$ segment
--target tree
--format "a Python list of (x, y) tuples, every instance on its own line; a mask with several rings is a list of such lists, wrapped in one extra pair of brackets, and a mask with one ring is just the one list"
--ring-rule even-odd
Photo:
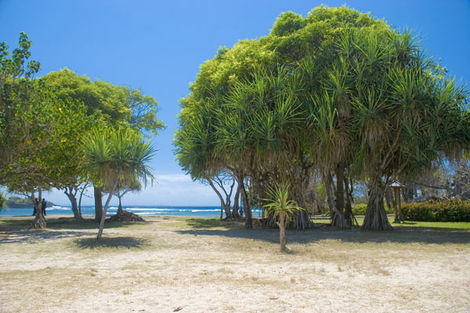
[(91, 175), (94, 179), (98, 179), (109, 191), (108, 197), (105, 204), (98, 231), (97, 240), (101, 238), (104, 227), (105, 217), (112, 197), (118, 189), (119, 183), (124, 184), (130, 184), (136, 179), (142, 179), (145, 183), (148, 177), (153, 177), (147, 164), (154, 155), (154, 150), (150, 144), (143, 142), (140, 134), (136, 131), (130, 128), (122, 128), (114, 129), (106, 128), (104, 129), (95, 129), (88, 134), (82, 142)]
[[(124, 86), (119, 86), (99, 80), (92, 82), (88, 77), (79, 75), (66, 68), (58, 72), (52, 72), (42, 78), (45, 84), (54, 90), (56, 97), (62, 100), (77, 103), (82, 103), (87, 109), (87, 115), (97, 123), (116, 126), (131, 127), (142, 132), (157, 134), (159, 129), (163, 128), (164, 124), (157, 119), (158, 102), (152, 97), (144, 94), (139, 90), (134, 90)], [(76, 196), (78, 191), (77, 189), (87, 178), (80, 167), (75, 167), (75, 175), (69, 175), (70, 179), (65, 186), (67, 195), (71, 202), (73, 208), (77, 201)], [(100, 222), (102, 215), (102, 187), (97, 180), (94, 185), (95, 211), (95, 219)], [(75, 157), (81, 154), (75, 153)], [(77, 148), (70, 150), (74, 152)]]
[(264, 205), (264, 207), (269, 215), (270, 213), (279, 219), (277, 224), (279, 228), (280, 232), (280, 252), (290, 252), (286, 245), (287, 240), (285, 234), (287, 221), (289, 216), (298, 211), (303, 209), (299, 207), (295, 201), (289, 199), (289, 186), (277, 185), (274, 189), (270, 189), (269, 192), (270, 198), (265, 199), (268, 203)]
[(11, 164), (17, 160), (19, 154), (24, 151), (31, 150), (30, 138), (29, 133), (31, 127), (29, 121), (25, 120), (24, 115), (31, 111), (38, 103), (37, 98), (34, 98), (34, 83), (32, 79), (34, 75), (39, 71), (40, 64), (36, 61), (28, 61), (31, 55), (29, 50), (32, 43), (28, 40), (28, 36), (22, 32), (19, 39), (19, 47), (13, 50), (9, 58), (8, 44), (5, 42), (0, 43), (0, 156), (0, 184), (4, 185), (9, 182), (11, 176), (10, 169)]
[[(314, 162), (310, 147), (311, 129), (305, 121), (312, 95), (311, 88), (318, 88), (324, 72), (321, 66), (329, 62), (331, 46), (335, 46), (334, 39), (339, 36), (337, 28), (352, 27), (383, 27), (383, 22), (376, 22), (368, 16), (346, 8), (332, 9), (322, 7), (311, 11), (306, 19), (291, 12), (281, 14), (269, 35), (258, 40), (240, 41), (232, 49), (221, 49), (213, 59), (203, 64), (196, 80), (191, 86), (189, 96), (182, 100), (183, 108), (180, 114), (180, 126), (176, 141), (178, 157), (181, 165), (193, 174), (195, 167), (187, 165), (193, 163), (190, 158), (185, 158), (195, 145), (191, 144), (193, 139), (204, 142), (205, 152), (199, 160), (211, 160), (211, 162), (198, 162), (198, 169), (209, 164), (214, 165), (219, 169), (229, 169), (234, 173), (240, 186), (243, 204), (248, 213), (247, 228), (250, 224), (250, 200), (244, 184), (249, 180), (256, 191), (262, 193), (266, 191), (266, 186), (281, 177), (289, 177), (295, 197), (302, 202), (303, 189), (307, 188)], [(306, 211), (301, 211), (297, 220), (298, 227), (303, 228), (309, 226), (310, 220)], [(309, 67), (307, 72), (295, 71), (298, 67), (311, 65), (307, 61), (317, 55), (322, 64), (315, 64), (315, 69)], [(282, 123), (287, 114), (294, 114), (294, 122)], [(302, 128), (304, 131), (292, 132), (286, 131), (288, 125), (292, 130)], [(202, 136), (189, 135), (194, 131)], [(306, 86), (307, 78), (310, 84)]]
[[(239, 41), (233, 48), (220, 50), (216, 56), (201, 66), (201, 70), (183, 102), (176, 141), (178, 161), (190, 173), (216, 172), (227, 169), (234, 173), (238, 180), (245, 208), (250, 206), (249, 196), (254, 193), (265, 194), (268, 186), (278, 182), (290, 182), (293, 196), (300, 202), (311, 177), (320, 172), (325, 187), (333, 226), (350, 227), (352, 223), (352, 198), (354, 181), (366, 181), (370, 191), (364, 229), (391, 229), (383, 205), (385, 188), (390, 178), (405, 175), (412, 177), (444, 156), (451, 158), (468, 145), (468, 114), (465, 110), (466, 96), (463, 88), (455, 85), (440, 65), (425, 57), (409, 32), (401, 33), (391, 28), (384, 22), (345, 7), (331, 8), (322, 6), (311, 11), (306, 18), (291, 12), (283, 13), (276, 21), (269, 35), (256, 40)], [(249, 180), (253, 192), (248, 193), (243, 186)], [(309, 221), (308, 215), (296, 221)]]
[(122, 203), (122, 199), (128, 192), (139, 191), (140, 191), (142, 186), (140, 182), (136, 179), (130, 179), (129, 182), (119, 182), (117, 187), (116, 196), (117, 196), (119, 201), (118, 208), (118, 214), (122, 213), (123, 212)]

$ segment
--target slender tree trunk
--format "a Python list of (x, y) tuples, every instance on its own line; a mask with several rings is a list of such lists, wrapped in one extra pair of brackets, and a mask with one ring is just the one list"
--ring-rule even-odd
[[(211, 178), (207, 178), (207, 180), (209, 183), (209, 184), (214, 191), (217, 195), (219, 198), (221, 204), (220, 219), (223, 219), (223, 213), (225, 209), (225, 204), (224, 199), (221, 193), (217, 189), (214, 184)], [(230, 212), (227, 216), (227, 218), (230, 217)]]
[(249, 200), (249, 198), (246, 191), (244, 183), (244, 177), (240, 176), (239, 184), (241, 189), (242, 200), (245, 216), (246, 217), (245, 224), (245, 228), (249, 229), (253, 229), (252, 220), (252, 212)]
[(78, 207), (78, 210), (81, 217), (82, 215), (82, 207), (81, 202), (82, 204), (82, 198), (86, 188), (88, 184), (87, 182), (83, 187), (83, 188), (80, 192)]
[(35, 201), (34, 194), (34, 192), (32, 196), (32, 200), (34, 204), (35, 217), (32, 224), (32, 227), (36, 229), (42, 229), (46, 227), (47, 223), (45, 218), (42, 212), (41, 205), (42, 194), (42, 190), (43, 189), (39, 188), (38, 195), (38, 201)]
[(353, 219), (352, 206), (353, 196), (352, 197), (353, 190), (352, 192), (353, 184), (351, 180), (351, 189), (349, 186), (349, 181), (347, 177), (345, 177), (344, 181), (346, 197), (345, 210), (344, 216), (345, 220), (347, 226), (350, 227), (353, 225)]
[(68, 198), (71, 203), (71, 205), (75, 220), (76, 219), (82, 219), (81, 213), (78, 209), (77, 200), (75, 194), (76, 196), (76, 192), (74, 195), (73, 190), (73, 189), (69, 187), (66, 187), (64, 192), (67, 196)]
[(286, 212), (284, 211), (280, 211), (279, 214), (279, 222), (278, 224), (280, 232), (280, 251), (283, 252), (288, 252), (288, 248), (286, 246)]
[(121, 173), (120, 170), (115, 181), (114, 185), (111, 190), (109, 194), (106, 202), (105, 205), (101, 219), (97, 236), (97, 240), (99, 240), (101, 239), (104, 228), (104, 224), (106, 216), (107, 211), (112, 197), (118, 185)]
[(331, 225), (336, 227), (343, 228), (347, 228), (348, 226), (345, 219), (344, 214), (345, 201), (344, 200), (344, 167), (340, 164), (338, 164), (335, 169), (336, 181), (335, 204), (335, 208), (331, 217), (332, 221), (331, 220)]
[(102, 189), (103, 188), (94, 186), (94, 190), (95, 208), (95, 221), (101, 221), (103, 215), (102, 198)]
[(239, 217), (239, 205), (240, 191), (240, 187), (238, 184), (237, 189), (234, 198), (234, 203), (232, 211), (232, 217)]
[(362, 227), (365, 230), (390, 230), (393, 228), (389, 222), (384, 206), (384, 199), (385, 187), (380, 177), (377, 178), (372, 178), (369, 184), (370, 193), (369, 196), (366, 213), (364, 221)]
[(328, 173), (328, 174), (323, 176), (323, 181), (324, 183), (327, 196), (327, 200), (328, 206), (330, 210), (330, 215), (332, 216), (334, 215), (335, 205), (333, 193), (333, 183), (331, 175)]
[(390, 210), (395, 207), (394, 206), (393, 203), (394, 203), (393, 198), (393, 196), (391, 188), (387, 188), (385, 191), (384, 196), (385, 202), (389, 210)]
[(296, 184), (291, 187), (292, 193), (296, 202), (299, 207), (303, 208), (303, 210), (300, 210), (295, 213), (295, 226), (297, 230), (304, 230), (311, 227), (313, 223), (310, 218), (310, 215), (306, 208), (306, 204), (304, 198), (304, 192), (306, 188), (306, 184), (308, 187), (308, 181), (302, 180), (302, 174), (298, 172), (296, 176), (297, 176), (297, 180)]
[(121, 200), (122, 196), (118, 194), (119, 203), (118, 208), (117, 215), (118, 213), (118, 215), (123, 213), (122, 205), (122, 201)]

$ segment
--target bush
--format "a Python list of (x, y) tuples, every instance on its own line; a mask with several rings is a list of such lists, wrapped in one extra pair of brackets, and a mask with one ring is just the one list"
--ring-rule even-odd
[(401, 218), (405, 220), (440, 222), (470, 222), (470, 201), (453, 200), (445, 201), (436, 201), (433, 200), (419, 203), (406, 203), (401, 206)]
[(367, 204), (365, 203), (359, 203), (361, 204), (354, 205), (352, 208), (353, 215), (365, 215), (367, 207)]
[[(353, 205), (352, 210), (353, 215), (365, 215), (366, 213), (367, 207), (367, 203), (361, 203)], [(328, 217), (330, 216), (330, 212), (328, 208), (324, 208), (326, 209), (322, 210), (321, 215), (324, 216)], [(385, 209), (387, 213), (394, 213), (393, 208), (389, 209), (385, 206)]]

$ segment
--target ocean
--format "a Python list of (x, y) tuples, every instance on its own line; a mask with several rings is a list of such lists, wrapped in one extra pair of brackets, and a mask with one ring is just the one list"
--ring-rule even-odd
[[(136, 206), (123, 206), (123, 209), (139, 215), (167, 215), (176, 216), (199, 217), (220, 217), (220, 207), (216, 206)], [(18, 208), (0, 209), (0, 216), (31, 216), (33, 212), (32, 205), (31, 208)], [(61, 206), (55, 205), (46, 209), (46, 214), (51, 215), (67, 215), (74, 216), (70, 206)], [(82, 215), (95, 215), (94, 206), (82, 206)], [(117, 211), (117, 207), (111, 206), (108, 210), (107, 215), (114, 215)], [(253, 217), (261, 216), (261, 209), (253, 209)]]

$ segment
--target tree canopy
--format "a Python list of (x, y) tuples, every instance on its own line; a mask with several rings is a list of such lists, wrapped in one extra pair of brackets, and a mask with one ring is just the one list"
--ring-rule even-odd
[(400, 32), (389, 27), (385, 22), (346, 7), (332, 8), (321, 6), (311, 11), (305, 18), (292, 12), (282, 13), (268, 35), (255, 40), (242, 40), (229, 49), (222, 47), (214, 58), (204, 63), (187, 97), (181, 100), (182, 108), (175, 142), (179, 164), (196, 179), (228, 170), (242, 178), (239, 183), (248, 178), (256, 193), (263, 193), (276, 182), (291, 185), (291, 196), (303, 207), (302, 193), (312, 175), (320, 174), (326, 187), (334, 225), (344, 227), (350, 225), (350, 191), (353, 179), (367, 182), (370, 192), (364, 229), (390, 229), (383, 206), (384, 191), (390, 179), (404, 174), (416, 175), (439, 157), (455, 155), (469, 144), (467, 101), (465, 90), (454, 82), (440, 65), (425, 55), (410, 32)]

